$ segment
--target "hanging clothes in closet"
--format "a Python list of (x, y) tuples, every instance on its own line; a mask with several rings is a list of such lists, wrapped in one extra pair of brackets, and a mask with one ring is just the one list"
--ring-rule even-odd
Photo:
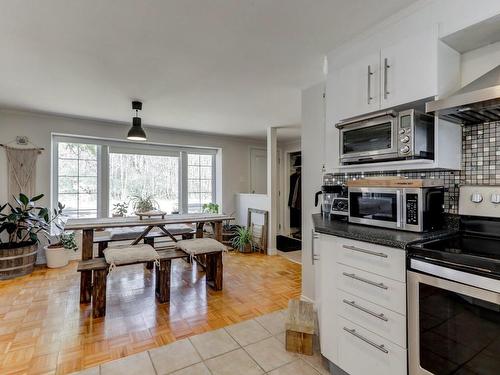
[(290, 227), (295, 227), (293, 228), (301, 227), (301, 184), (300, 157), (297, 157), (293, 166), (297, 168), (294, 173), (290, 175), (290, 187), (288, 205), (290, 209)]

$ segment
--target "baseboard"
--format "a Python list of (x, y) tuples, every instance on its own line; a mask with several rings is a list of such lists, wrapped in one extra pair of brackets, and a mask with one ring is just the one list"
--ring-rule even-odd
[(311, 299), (310, 298), (303, 295), (301, 295), (300, 298), (301, 300), (311, 303), (315, 305), (315, 301)]
[(277, 249), (273, 248), (275, 249), (268, 248), (267, 250), (267, 254), (270, 255), (277, 255)]

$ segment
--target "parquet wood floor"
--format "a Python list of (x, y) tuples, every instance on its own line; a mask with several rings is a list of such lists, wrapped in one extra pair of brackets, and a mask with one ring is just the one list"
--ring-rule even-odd
[(224, 291), (216, 292), (205, 286), (204, 274), (195, 267), (179, 259), (173, 262), (171, 300), (169, 304), (160, 305), (155, 301), (153, 275), (138, 265), (118, 268), (108, 278), (107, 313), (105, 318), (91, 319), (91, 305), (79, 305), (79, 275), (76, 271), (77, 262), (73, 262), (63, 269), (51, 270), (44, 267), (37, 268), (32, 275), (9, 281), (0, 281), (0, 374), (66, 374), (169, 343), (182, 338), (218, 328), (287, 307), (288, 299), (300, 297), (301, 267), (281, 257), (256, 254), (230, 254), (224, 254)]

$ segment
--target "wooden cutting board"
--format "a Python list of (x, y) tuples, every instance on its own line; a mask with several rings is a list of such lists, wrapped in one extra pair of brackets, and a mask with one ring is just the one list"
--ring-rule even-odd
[(401, 187), (414, 188), (433, 187), (437, 187), (444, 186), (442, 180), (438, 179), (409, 179), (389, 177), (384, 177), (382, 178), (368, 178), (352, 180), (347, 180), (347, 186), (350, 187)]

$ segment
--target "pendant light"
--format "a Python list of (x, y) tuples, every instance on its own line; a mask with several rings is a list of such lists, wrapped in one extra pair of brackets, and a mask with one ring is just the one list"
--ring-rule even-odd
[(137, 141), (143, 141), (147, 140), (145, 132), (141, 125), (141, 119), (138, 115), (138, 111), (142, 110), (142, 102), (138, 101), (133, 101), (132, 104), (132, 109), (136, 111), (136, 113), (134, 117), (133, 118), (132, 126), (129, 131), (127, 135), (127, 139)]

